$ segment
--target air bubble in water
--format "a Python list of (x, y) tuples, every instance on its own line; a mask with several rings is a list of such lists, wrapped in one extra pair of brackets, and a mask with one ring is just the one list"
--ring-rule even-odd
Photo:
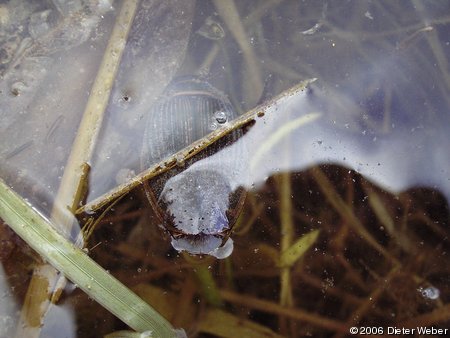
[(423, 287), (418, 288), (418, 290), (422, 295), (425, 298), (427, 298), (431, 300), (435, 300), (439, 298), (440, 296), (440, 290), (433, 286), (428, 286), (430, 287), (422, 288)]
[(220, 124), (224, 124), (223, 123), (227, 122), (227, 117), (225, 112), (223, 111), (218, 111), (215, 113), (215, 117), (216, 121)]

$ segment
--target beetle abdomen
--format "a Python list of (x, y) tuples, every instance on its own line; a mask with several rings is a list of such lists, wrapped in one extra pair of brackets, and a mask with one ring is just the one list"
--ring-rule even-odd
[(237, 117), (237, 113), (233, 109), (228, 99), (216, 89), (204, 81), (194, 78), (182, 78), (169, 85), (161, 99), (149, 114), (147, 122), (145, 140), (147, 148), (146, 165), (150, 166), (173, 154), (213, 131), (219, 125)]

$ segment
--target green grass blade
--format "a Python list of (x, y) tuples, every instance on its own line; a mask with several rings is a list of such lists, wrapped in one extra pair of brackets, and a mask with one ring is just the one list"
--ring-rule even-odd
[(285, 251), (281, 254), (279, 266), (282, 267), (291, 267), (299, 259), (305, 254), (307, 250), (309, 250), (316, 241), (319, 234), (320, 230), (314, 230), (302, 236), (293, 244)]
[(168, 321), (135, 294), (107, 272), (81, 250), (55, 231), (51, 223), (27, 203), (0, 179), (0, 217), (31, 247), (52, 265), (91, 297), (132, 328), (138, 332), (151, 331), (154, 337), (175, 337), (180, 334), (174, 330)]

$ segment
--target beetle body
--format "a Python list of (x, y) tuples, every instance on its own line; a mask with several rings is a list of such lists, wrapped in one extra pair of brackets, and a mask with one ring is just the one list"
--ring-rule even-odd
[[(236, 130), (207, 148), (191, 160), (187, 161), (183, 168), (164, 174), (145, 184), (145, 191), (151, 205), (164, 227), (171, 234), (173, 247), (179, 251), (186, 251), (192, 254), (207, 254), (222, 258), (228, 256), (233, 248), (233, 243), (229, 236), (232, 227), (241, 210), (245, 195), (244, 189), (237, 189), (236, 178), (241, 174), (245, 151), (242, 142), (237, 142), (242, 134), (242, 130)], [(165, 91), (162, 97), (150, 111), (147, 119), (142, 158), (142, 164), (145, 168), (160, 161), (184, 148), (229, 121), (238, 116), (226, 96), (206, 82), (197, 78), (186, 77), (173, 81)], [(221, 150), (231, 145), (233, 150), (224, 154)]]

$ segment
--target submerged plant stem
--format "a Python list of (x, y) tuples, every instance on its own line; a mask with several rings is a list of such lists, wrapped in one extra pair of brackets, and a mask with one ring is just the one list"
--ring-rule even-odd
[(432, 311), (433, 312), (423, 314), (406, 320), (398, 324), (399, 327), (403, 327), (414, 328), (419, 327), (417, 326), (427, 327), (435, 325), (440, 322), (448, 322), (450, 319), (450, 303), (443, 306)]
[(209, 303), (214, 306), (219, 307), (223, 305), (223, 303), (215, 281), (210, 270), (209, 270), (207, 266), (203, 265), (199, 265), (195, 270), (196, 276), (200, 283), (203, 290), (203, 294)]
[(121, 11), (118, 16), (108, 44), (105, 51), (104, 56), (91, 91), (77, 134), (72, 147), (55, 201), (55, 206), (52, 212), (52, 219), (58, 224), (71, 226), (71, 219), (67, 219), (66, 209), (77, 207), (76, 190), (83, 175), (83, 171), (84, 165), (90, 161), (102, 123), (104, 114), (109, 98), (117, 71), (119, 67), (120, 61), (133, 20), (137, 5), (138, 0), (128, 0), (123, 3)]
[(288, 308), (272, 302), (254, 297), (246, 296), (231, 291), (221, 290), (221, 294), (223, 299), (234, 304), (238, 304), (253, 309), (282, 316), (309, 323), (315, 326), (324, 328), (331, 331), (348, 334), (348, 329), (346, 325), (340, 322), (324, 317), (320, 315), (308, 312), (300, 309)]
[(400, 265), (399, 261), (374, 239), (372, 235), (367, 231), (348, 205), (339, 195), (329, 180), (319, 168), (315, 168), (312, 172), (315, 179), (327, 199), (334, 208), (350, 226), (355, 231), (371, 246), (391, 262), (395, 265)]
[[(125, 0), (119, 13), (108, 44), (105, 51), (104, 56), (91, 91), (70, 155), (67, 162), (57, 195), (56, 195), (51, 215), (52, 222), (61, 234), (68, 234), (75, 220), (74, 216), (71, 211), (75, 209), (79, 202), (77, 194), (85, 171), (85, 166), (90, 160), (102, 122), (104, 112), (106, 108), (119, 64), (136, 11), (138, 0)], [(49, 304), (33, 304), (40, 299), (47, 298), (48, 288), (41, 287), (37, 290), (28, 290), (22, 310), (17, 336), (38, 337), (43, 320)], [(33, 278), (47, 278), (49, 286), (54, 286), (59, 278), (55, 269), (45, 269), (46, 273), (37, 275), (33, 273)], [(31, 317), (41, 319), (40, 325), (30, 326), (26, 319)], [(32, 313), (36, 310), (40, 313)], [(35, 285), (32, 279), (31, 284)]]
[[(290, 173), (283, 172), (278, 180), (280, 195), (280, 212), (281, 234), (281, 239), (280, 256), (291, 246), (294, 232), (294, 228), (292, 216), (292, 190), (290, 178)], [(293, 307), (293, 297), (291, 279), (291, 266), (282, 266), (280, 273), (280, 305), (288, 307)], [(285, 317), (280, 317), (280, 327), (284, 329), (285, 333), (288, 333), (287, 325)], [(286, 141), (286, 146), (288, 146)], [(286, 150), (285, 154), (287, 154)]]
[[(259, 62), (260, 58), (256, 56), (253, 48), (247, 35), (235, 4), (234, 0), (226, 1), (215, 0), (214, 4), (217, 10), (227, 25), (229, 29), (242, 51), (244, 58), (246, 67), (244, 69), (248, 74), (249, 81), (245, 83), (245, 89), (247, 93), (245, 96), (256, 103), (257, 100), (260, 96), (263, 90), (263, 84)], [(245, 79), (248, 76), (244, 76)]]
[[(366, 316), (379, 300), (387, 286), (398, 271), (397, 267), (393, 267), (386, 276), (379, 278), (377, 285), (361, 304), (357, 307), (353, 313), (349, 316), (349, 320), (347, 322), (347, 327), (352, 327), (363, 321), (364, 317)], [(340, 338), (348, 335), (347, 334), (340, 333), (342, 334), (336, 335), (336, 338)]]

